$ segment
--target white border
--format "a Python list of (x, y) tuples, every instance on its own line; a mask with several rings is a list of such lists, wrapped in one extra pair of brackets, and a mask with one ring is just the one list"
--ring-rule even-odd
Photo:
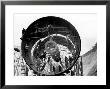
[[(76, 6), (70, 5), (57, 5), (59, 6), (53, 5), (54, 6), (46, 5), (35, 6), (29, 5), (22, 6), (16, 5), (7, 5), (5, 11), (5, 27), (6, 25), (5, 34), (5, 48), (6, 46), (5, 53), (6, 57), (5, 62), (6, 66), (5, 73), (6, 80), (5, 78), (6, 84), (7, 85), (105, 85), (106, 83), (106, 6), (104, 5), (82, 5), (84, 6), (78, 5), (74, 5)], [(13, 37), (13, 14), (16, 13), (73, 13), (71, 12), (78, 13), (97, 13), (97, 19), (98, 23), (97, 28), (97, 47), (98, 45), (97, 54), (97, 63), (98, 75), (96, 76), (60, 76), (61, 77), (57, 76), (58, 77), (54, 76), (53, 77), (51, 76), (14, 76), (13, 73)]]

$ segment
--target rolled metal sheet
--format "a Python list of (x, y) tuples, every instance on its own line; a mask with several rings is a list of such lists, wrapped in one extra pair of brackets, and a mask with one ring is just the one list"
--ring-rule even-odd
[(71, 69), (72, 65), (73, 67), (78, 58), (80, 54), (81, 48), (81, 40), (79, 35), (77, 31), (73, 25), (64, 19), (57, 17), (52, 16), (48, 16), (39, 19), (35, 21), (32, 24), (31, 23), (27, 29), (23, 29), (22, 31), (22, 35), (21, 39), (22, 41), (21, 45), (22, 55), (28, 66), (33, 70), (38, 73), (42, 75), (57, 75), (63, 73), (68, 70)]

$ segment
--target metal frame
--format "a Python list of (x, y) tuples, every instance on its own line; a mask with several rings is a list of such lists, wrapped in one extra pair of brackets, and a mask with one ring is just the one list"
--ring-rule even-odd
[[(61, 86), (51, 86), (53, 85), (49, 86), (51, 85), (45, 86), (38, 86), (40, 85), (34, 86), (24, 85), (20, 86), (22, 85), (18, 86), (20, 85), (14, 86), (16, 85), (11, 85), (9, 86), (5, 85), (5, 6), (8, 5), (106, 5), (106, 28), (107, 26), (106, 30), (106, 40), (107, 44), (106, 45), (107, 49), (106, 52), (107, 52), (106, 56), (109, 57), (110, 49), (108, 46), (110, 45), (110, 41), (108, 40), (107, 40), (109, 37), (110, 29), (109, 31), (110, 27), (110, 24), (109, 26), (110, 22), (110, 1), (101, 0), (93, 1), (95, 0), (89, 1), (83, 1), (85, 0), (78, 1), (80, 0), (76, 1), (78, 0), (74, 1), (52, 1), (48, 0), (50, 1), (1, 1), (1, 37), (0, 35), (1, 39), (0, 46), (1, 48), (0, 53), (1, 51), (0, 57), (1, 55), (0, 63), (1, 61), (1, 74), (0, 72), (1, 76), (0, 82), (1, 84), (1, 88), (6, 89), (22, 89), (27, 88), (25, 89), (30, 89), (34, 88), (34, 89), (38, 88), (39, 89), (44, 88), (48, 89), (55, 88), (61, 88)], [(110, 80), (108, 80), (108, 75), (110, 75), (110, 71), (109, 73), (108, 68), (109, 62), (108, 57), (106, 61), (107, 66), (106, 64), (107, 73), (106, 71), (107, 75), (107, 85), (110, 83), (108, 83)], [(79, 87), (83, 87), (81, 86), (71, 86), (74, 88)], [(66, 88), (71, 87), (69, 86), (63, 86)]]

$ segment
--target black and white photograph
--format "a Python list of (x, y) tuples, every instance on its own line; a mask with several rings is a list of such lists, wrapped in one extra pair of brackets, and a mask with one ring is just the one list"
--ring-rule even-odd
[[(44, 13), (42, 17), (40, 16), (43, 14), (38, 14), (32, 15), (34, 14), (14, 14), (14, 75), (17, 76), (97, 76), (97, 29), (96, 14), (94, 13), (90, 13), (75, 14), (50, 14), (49, 16)], [(29, 25), (25, 24), (28, 23)], [(22, 26), (25, 25), (24, 27)]]

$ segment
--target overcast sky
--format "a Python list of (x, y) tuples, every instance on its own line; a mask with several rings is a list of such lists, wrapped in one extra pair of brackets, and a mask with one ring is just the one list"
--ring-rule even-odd
[(25, 29), (34, 21), (42, 17), (51, 16), (55, 16), (60, 17), (70, 22), (77, 30), (81, 38), (81, 55), (85, 53), (91, 49), (97, 41), (97, 15), (94, 13), (88, 14), (90, 13), (83, 14), (85, 13), (80, 14), (82, 13), (77, 14), (79, 13), (74, 14), (70, 13), (71, 14), (39, 14), (35, 13), (37, 14), (33, 13), (35, 14), (14, 14), (14, 44), (15, 46), (19, 46), (21, 45), (21, 41), (20, 38), (22, 35), (22, 31), (23, 27)]

